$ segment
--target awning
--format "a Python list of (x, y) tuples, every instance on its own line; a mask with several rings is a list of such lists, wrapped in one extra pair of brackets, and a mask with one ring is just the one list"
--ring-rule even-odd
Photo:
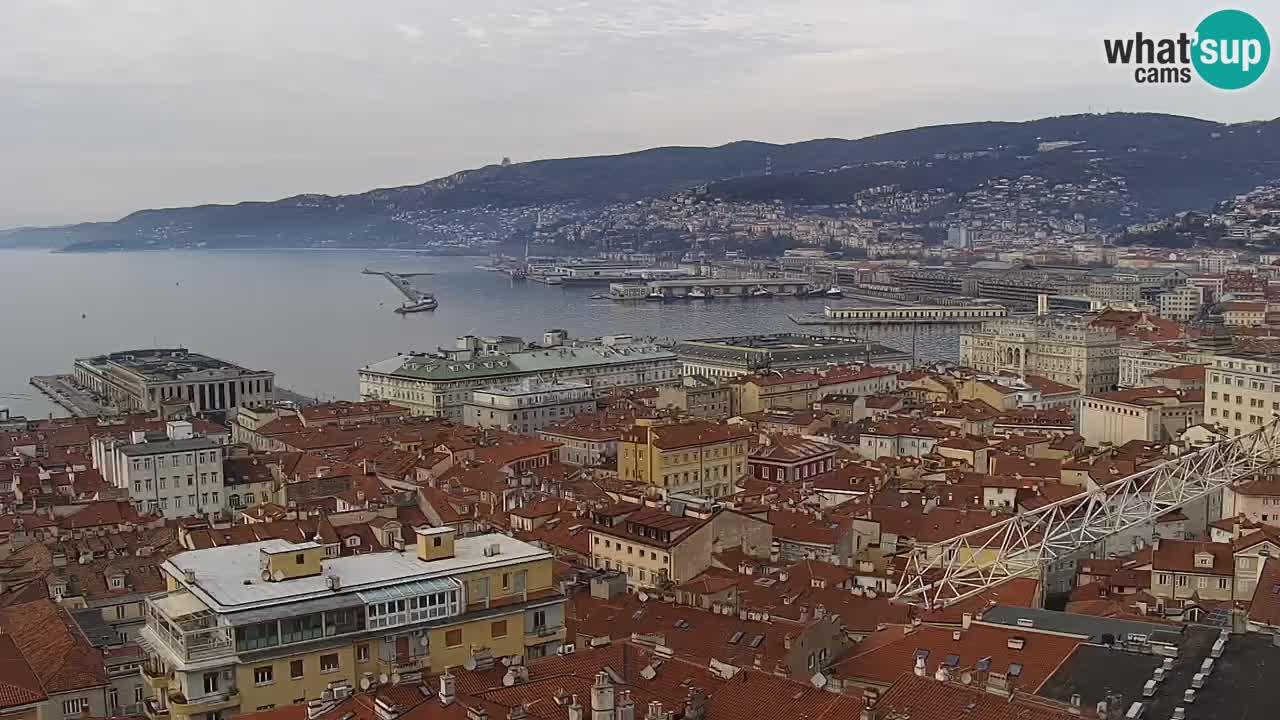
[(184, 617), (204, 612), (208, 612), (208, 608), (198, 599), (190, 593), (182, 592), (169, 594), (153, 601), (155, 606), (167, 617), (172, 620), (177, 620)]

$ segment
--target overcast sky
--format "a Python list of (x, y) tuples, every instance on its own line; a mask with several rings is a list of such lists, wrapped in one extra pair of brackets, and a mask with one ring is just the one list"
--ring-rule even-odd
[[(450, 0), (0, 0), (0, 226), (115, 218), (137, 208), (275, 198), (305, 192), (343, 193), (416, 182), (510, 157), (514, 160), (619, 152), (659, 145), (714, 145), (743, 138), (782, 142), (829, 136), (852, 137), (921, 125), (989, 119), (1014, 120), (1093, 110), (1163, 111), (1232, 122), (1280, 115), (1280, 69), (1272, 68), (1254, 88), (1228, 95), (1202, 86), (1137, 87), (1130, 72), (1103, 62), (1102, 37), (1188, 31), (1217, 4), (1176, 0), (1078, 0), (1072, 3), (980, 0)], [(1280, 36), (1280, 7), (1242, 3)]]

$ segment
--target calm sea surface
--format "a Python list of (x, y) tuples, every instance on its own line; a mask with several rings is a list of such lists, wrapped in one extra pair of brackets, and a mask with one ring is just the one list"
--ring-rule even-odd
[[(513, 282), (502, 275), (477, 269), (485, 258), (427, 257), (396, 251), (345, 251), (165, 252), (70, 254), (0, 250), (0, 405), (32, 417), (61, 412), (27, 383), (31, 375), (69, 372), (75, 357), (135, 347), (179, 346), (277, 373), (280, 384), (312, 397), (354, 399), (357, 391), (356, 368), (403, 350), (427, 351), (450, 345), (461, 334), (510, 334), (538, 340), (545, 328), (560, 327), (579, 337), (615, 333), (677, 338), (821, 329), (794, 325), (786, 315), (820, 311), (824, 300), (781, 299), (698, 303), (616, 303), (589, 297), (608, 288), (568, 288)], [(441, 306), (434, 312), (403, 316), (392, 311), (404, 298), (384, 278), (360, 274), (362, 269), (435, 273), (413, 281), (438, 296)], [(920, 331), (915, 346), (919, 359), (955, 359), (959, 347), (955, 333)], [(908, 351), (913, 343), (910, 333), (870, 331), (863, 335)]]

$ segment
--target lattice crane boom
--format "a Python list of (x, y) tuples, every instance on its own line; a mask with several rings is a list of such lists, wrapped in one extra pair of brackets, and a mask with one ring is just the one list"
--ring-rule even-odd
[(912, 548), (907, 554), (907, 563), (893, 599), (924, 608), (941, 608), (966, 600), (1015, 578), (1036, 574), (1041, 566), (1066, 557), (1135, 526), (1153, 521), (1165, 512), (1186, 505), (1235, 482), (1268, 469), (1280, 461), (1280, 418), (1250, 433), (1216, 443), (1082, 493), (938, 543)]

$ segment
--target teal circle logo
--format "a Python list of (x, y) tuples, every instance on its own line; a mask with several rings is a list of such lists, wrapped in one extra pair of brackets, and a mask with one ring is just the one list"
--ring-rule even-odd
[(1249, 13), (1238, 10), (1220, 10), (1206, 17), (1196, 28), (1197, 37), (1192, 59), (1196, 71), (1205, 82), (1219, 89), (1234, 90), (1249, 86), (1262, 75), (1269, 61), (1270, 49), (1269, 37), (1263, 25)]

